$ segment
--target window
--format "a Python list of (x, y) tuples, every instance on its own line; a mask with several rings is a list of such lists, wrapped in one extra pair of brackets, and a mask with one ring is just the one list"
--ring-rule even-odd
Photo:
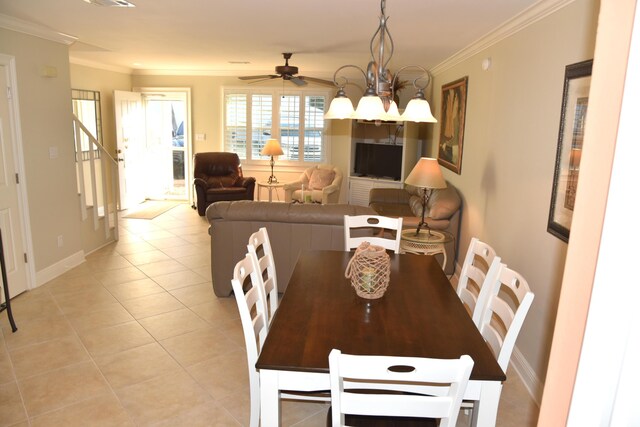
[[(226, 151), (235, 152), (242, 160), (268, 160), (267, 156), (261, 156), (260, 152), (268, 139), (275, 138), (279, 140), (284, 153), (281, 159), (299, 162), (322, 162), (326, 157), (324, 126), (324, 113), (327, 95), (309, 91), (300, 90), (282, 95), (275, 90), (266, 90), (226, 89), (224, 99), (225, 104), (224, 133)], [(246, 138), (251, 135), (250, 143)]]
[[(100, 91), (72, 89), (72, 104), (73, 112), (79, 120), (91, 134), (99, 144), (102, 144), (101, 119), (100, 98)], [(89, 160), (89, 153), (90, 141), (86, 134), (81, 131), (80, 136), (82, 151), (82, 160)], [(94, 157), (100, 157), (100, 150), (94, 148)]]

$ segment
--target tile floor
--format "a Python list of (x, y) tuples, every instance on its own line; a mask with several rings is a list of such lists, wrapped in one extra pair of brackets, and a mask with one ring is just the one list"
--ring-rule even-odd
[[(122, 218), (120, 224), (120, 240), (89, 255), (86, 262), (43, 286), (13, 298), (12, 307), (19, 330), (12, 334), (4, 312), (0, 318), (0, 426), (162, 426), (249, 425), (248, 379), (242, 332), (234, 298), (215, 298), (211, 287), (208, 223), (184, 203), (152, 220)], [(535, 426), (538, 410), (514, 373), (510, 372), (502, 394), (497, 426)], [(283, 424), (289, 426), (325, 426), (326, 403), (283, 402)], [(467, 420), (463, 415), (457, 424), (466, 426)]]

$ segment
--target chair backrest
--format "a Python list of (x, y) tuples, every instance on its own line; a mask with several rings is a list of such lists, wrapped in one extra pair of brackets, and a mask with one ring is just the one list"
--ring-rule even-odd
[[(461, 271), (457, 287), (457, 293), (462, 301), (466, 306), (473, 319), (474, 323), (478, 326), (483, 308), (482, 304), (478, 304), (478, 299), (489, 270), (496, 257), (496, 252), (492, 247), (485, 243), (474, 237), (471, 240)], [(498, 262), (500, 262), (500, 258), (497, 258)]]
[(268, 324), (270, 324), (275, 313), (278, 307), (278, 291), (276, 269), (272, 250), (267, 230), (265, 227), (261, 227), (258, 231), (252, 234), (249, 238), (249, 242), (247, 246), (248, 251), (252, 258), (257, 264), (254, 268), (258, 271), (258, 275), (266, 297), (268, 306), (267, 316)]
[[(534, 298), (534, 294), (530, 290), (527, 281), (518, 273), (508, 268), (504, 263), (494, 263), (487, 276), (487, 280), (481, 292), (486, 295), (485, 309), (480, 317), (479, 329), (484, 338), (491, 348), (501, 368), (506, 372), (513, 349), (520, 330)], [(479, 301), (485, 297), (481, 296)]]
[[(354, 216), (344, 215), (345, 252), (356, 248), (363, 242), (370, 242), (371, 244), (381, 246), (388, 250), (392, 250), (396, 253), (400, 253), (400, 243), (402, 227), (402, 217), (394, 218), (375, 215), (360, 215)], [(355, 229), (379, 229), (378, 235), (358, 236), (351, 235)], [(391, 239), (382, 236), (385, 230), (395, 231), (395, 238)]]
[[(231, 281), (239, 312), (245, 340), (249, 376), (251, 405), (251, 427), (257, 427), (259, 423), (260, 391), (259, 373), (255, 366), (257, 359), (267, 335), (268, 326), (266, 314), (266, 307), (264, 291), (260, 283), (257, 270), (250, 254), (246, 254), (244, 258), (235, 265), (233, 276)], [(249, 288), (245, 294), (244, 289), (248, 286)]]
[(213, 176), (219, 177), (224, 176), (230, 176), (236, 179), (243, 176), (239, 158), (236, 153), (226, 152), (203, 152), (194, 154), (194, 177), (199, 177), (206, 180), (206, 177)]
[[(345, 426), (345, 414), (402, 417), (440, 418), (440, 427), (455, 427), (462, 400), (474, 362), (467, 354), (457, 359), (437, 359), (404, 357), (347, 355), (334, 348), (329, 355), (332, 411), (332, 426)], [(439, 396), (425, 395), (415, 392), (410, 394), (402, 393), (385, 393), (385, 391), (405, 391), (407, 384), (431, 386), (437, 384), (446, 389)], [(377, 393), (362, 393), (362, 389), (376, 389)]]

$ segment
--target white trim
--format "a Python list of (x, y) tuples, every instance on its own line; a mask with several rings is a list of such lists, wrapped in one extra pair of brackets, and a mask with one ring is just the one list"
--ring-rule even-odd
[(522, 353), (516, 345), (513, 351), (512, 356), (510, 361), (513, 368), (518, 375), (521, 381), (538, 407), (540, 407), (544, 385), (537, 376), (535, 372)]
[(6, 67), (7, 79), (7, 83), (11, 89), (11, 99), (8, 99), (10, 119), (10, 125), (14, 147), (14, 162), (15, 170), (19, 175), (20, 179), (20, 183), (17, 187), (18, 204), (19, 214), (21, 218), (22, 225), (21, 236), (27, 256), (26, 275), (27, 285), (27, 289), (31, 289), (35, 287), (35, 267), (32, 235), (31, 231), (27, 190), (27, 176), (24, 165), (24, 153), (21, 126), (16, 63), (15, 57), (0, 53), (0, 64)]
[(66, 45), (70, 45), (77, 41), (77, 37), (70, 35), (58, 32), (44, 26), (32, 23), (9, 16), (8, 15), (0, 14), (0, 28), (4, 28), (10, 30), (38, 37), (43, 39), (61, 43)]
[(116, 66), (83, 59), (73, 57), (73, 51), (69, 51), (69, 63), (72, 64), (94, 68), (98, 69), (126, 74), (130, 75), (133, 71), (133, 69), (125, 67)]
[(76, 267), (85, 261), (85, 256), (84, 251), (81, 250), (66, 258), (41, 270), (36, 273), (36, 288), (52, 280), (70, 270)]
[(434, 76), (444, 72), (449, 69), (486, 49), (535, 23), (540, 20), (574, 2), (576, 0), (541, 0), (499, 26), (471, 44), (459, 51), (429, 70)]

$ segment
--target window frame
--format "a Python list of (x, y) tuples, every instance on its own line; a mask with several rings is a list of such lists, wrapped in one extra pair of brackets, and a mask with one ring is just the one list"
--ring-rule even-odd
[(226, 99), (228, 95), (235, 95), (242, 94), (246, 95), (247, 109), (246, 114), (247, 124), (246, 128), (247, 136), (245, 143), (245, 159), (241, 159), (243, 165), (263, 165), (269, 162), (269, 158), (251, 158), (253, 127), (251, 122), (252, 114), (252, 95), (271, 95), (272, 103), (272, 117), (271, 136), (281, 142), (280, 114), (281, 104), (281, 96), (298, 96), (300, 115), (298, 125), (298, 153), (303, 153), (298, 160), (289, 160), (283, 155), (278, 158), (278, 165), (301, 166), (309, 166), (328, 162), (330, 158), (330, 151), (331, 139), (328, 132), (329, 120), (323, 120), (322, 137), (322, 157), (317, 161), (304, 161), (304, 153), (306, 112), (305, 105), (306, 97), (313, 96), (322, 96), (325, 100), (325, 113), (332, 98), (332, 93), (331, 89), (313, 88), (294, 88), (283, 92), (282, 88), (259, 86), (249, 88), (245, 86), (224, 86), (222, 92), (222, 141), (224, 151), (228, 148), (226, 139), (227, 119), (227, 108)]

